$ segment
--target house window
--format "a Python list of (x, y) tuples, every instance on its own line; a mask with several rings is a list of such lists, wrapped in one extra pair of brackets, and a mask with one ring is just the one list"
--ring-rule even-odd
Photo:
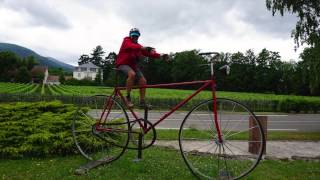
[(81, 67), (81, 71), (87, 71), (87, 68), (85, 67)]
[(77, 67), (76, 66), (75, 71), (79, 71), (79, 67)]
[(78, 77), (80, 78), (81, 77), (81, 73), (78, 73)]
[(92, 72), (96, 72), (97, 69), (95, 68), (90, 68), (91, 73)]

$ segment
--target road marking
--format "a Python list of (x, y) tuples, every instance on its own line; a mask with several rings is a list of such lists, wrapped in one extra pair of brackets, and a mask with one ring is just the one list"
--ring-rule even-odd
[[(179, 130), (181, 128), (170, 128), (160, 127), (158, 128), (157, 126), (157, 129), (161, 129), (174, 130)], [(189, 128), (182, 128), (185, 129), (191, 129)]]
[(280, 117), (285, 117), (289, 115), (284, 115), (278, 114), (280, 115), (274, 114), (269, 114), (271, 115), (265, 114), (256, 114), (256, 116), (268, 116), (275, 117), (279, 116)]
[(268, 131), (299, 131), (296, 129), (268, 129)]

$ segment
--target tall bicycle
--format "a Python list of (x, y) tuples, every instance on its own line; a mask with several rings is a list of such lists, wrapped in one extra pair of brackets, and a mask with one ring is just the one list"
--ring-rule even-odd
[[(198, 84), (202, 86), (194, 92), (188, 97), (169, 110), (160, 117), (158, 121), (152, 123), (148, 119), (148, 106), (144, 110), (144, 117), (142, 117), (132, 108), (127, 105), (121, 90), (126, 88), (115, 86), (113, 92), (110, 96), (98, 95), (88, 98), (78, 109), (72, 124), (72, 131), (75, 144), (82, 155), (89, 160), (101, 161), (108, 163), (116, 160), (124, 153), (126, 149), (134, 149), (138, 150), (138, 157), (142, 150), (151, 146), (156, 141), (156, 131), (155, 127), (194, 97), (206, 88), (210, 88), (212, 93), (212, 98), (199, 103), (192, 108), (186, 115), (180, 126), (179, 135), (179, 145), (181, 154), (187, 166), (196, 177), (203, 179), (237, 179), (245, 176), (251, 172), (258, 164), (261, 159), (264, 150), (265, 140), (263, 130), (259, 121), (254, 114), (244, 105), (236, 101), (229, 99), (216, 97), (216, 84), (215, 79), (214, 64), (219, 57), (219, 53), (211, 52), (198, 54), (208, 57), (211, 73), (211, 78), (207, 80), (165, 84), (149, 85), (133, 88), (156, 88)], [(258, 149), (254, 152), (249, 150), (251, 145), (258, 145)], [(152, 139), (144, 140), (145, 135), (151, 133)]]

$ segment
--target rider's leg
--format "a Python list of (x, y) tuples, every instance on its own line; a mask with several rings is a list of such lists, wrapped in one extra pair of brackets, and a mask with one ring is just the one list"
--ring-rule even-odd
[[(140, 103), (144, 103), (145, 102), (145, 98), (146, 90), (145, 88), (140, 88)], [(138, 82), (139, 84), (139, 86), (145, 86), (147, 83), (146, 79), (142, 76), (143, 77), (140, 77)]]
[(130, 66), (126, 65), (121, 65), (117, 68), (121, 71), (127, 76), (126, 85), (127, 95), (125, 99), (127, 104), (129, 107), (133, 107), (133, 105), (131, 101), (130, 93), (135, 80), (136, 73), (135, 72)]
[(127, 93), (127, 97), (130, 97), (130, 93), (135, 80), (136, 73), (132, 70), (129, 70), (127, 76), (126, 85)]

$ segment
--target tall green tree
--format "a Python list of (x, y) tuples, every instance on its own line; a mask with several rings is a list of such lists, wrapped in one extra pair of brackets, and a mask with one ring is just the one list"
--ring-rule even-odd
[(12, 52), (5, 51), (7, 52), (0, 52), (0, 81), (10, 81), (15, 78), (14, 77), (16, 74), (17, 68), (18, 68), (21, 61), (19, 57), (17, 56)]
[(305, 49), (302, 55), (305, 66), (301, 66), (308, 68), (307, 71), (313, 75), (309, 77), (309, 83), (310, 93), (314, 95), (318, 94), (317, 90), (320, 86), (320, 76), (319, 72), (320, 60), (319, 54), (320, 44), (320, 1), (318, 0), (266, 0), (266, 5), (269, 10), (271, 10), (274, 16), (278, 11), (283, 17), (284, 13), (288, 13), (295, 14), (298, 18), (295, 29), (292, 32), (292, 36), (294, 39), (296, 47), (305, 43), (311, 47)]
[(90, 57), (88, 55), (84, 54), (83, 55), (82, 54), (78, 60), (78, 63), (79, 65), (86, 64), (90, 62)]
[(65, 80), (66, 82), (65, 77), (65, 76), (63, 71), (61, 71), (59, 75), (59, 81), (61, 84), (65, 84)]
[(35, 56), (29, 56), (23, 59), (23, 61), (25, 61), (26, 66), (29, 71), (31, 71), (34, 66), (39, 64), (34, 57)]
[(104, 56), (105, 52), (104, 52), (102, 47), (99, 44), (98, 47), (97, 45), (95, 49), (94, 47), (92, 54), (91, 52), (90, 62), (91, 62), (95, 65), (101, 67), (104, 65)]
[(30, 70), (29, 72), (26, 66), (21, 66), (18, 71), (17, 78), (16, 77), (17, 82), (26, 83), (32, 82), (31, 81), (31, 75)]
[(198, 55), (198, 51), (196, 50), (192, 50), (190, 51), (185, 51), (177, 53), (176, 53), (172, 63), (171, 74), (174, 82), (190, 81), (194, 80), (198, 80), (209, 77), (208, 76), (204, 76), (209, 73), (206, 71), (208, 68), (204, 66), (200, 66), (207, 63), (204, 58)]
[(320, 35), (320, 30), (319, 26), (320, 22), (320, 0), (266, 0), (266, 5), (268, 10), (271, 10), (274, 16), (278, 11), (282, 16), (287, 13), (295, 14), (298, 18), (295, 29), (292, 32), (292, 37), (294, 38), (297, 48), (301, 44), (307, 43), (309, 45), (313, 46), (319, 41)]
[(300, 57), (303, 59), (304, 69), (305, 67), (305, 72), (308, 76), (310, 94), (315, 95), (320, 95), (320, 46), (315, 46), (317, 47), (309, 48), (305, 48), (303, 52)]
[(97, 85), (101, 85), (102, 83), (102, 73), (100, 69), (99, 70), (95, 78), (95, 81)]

